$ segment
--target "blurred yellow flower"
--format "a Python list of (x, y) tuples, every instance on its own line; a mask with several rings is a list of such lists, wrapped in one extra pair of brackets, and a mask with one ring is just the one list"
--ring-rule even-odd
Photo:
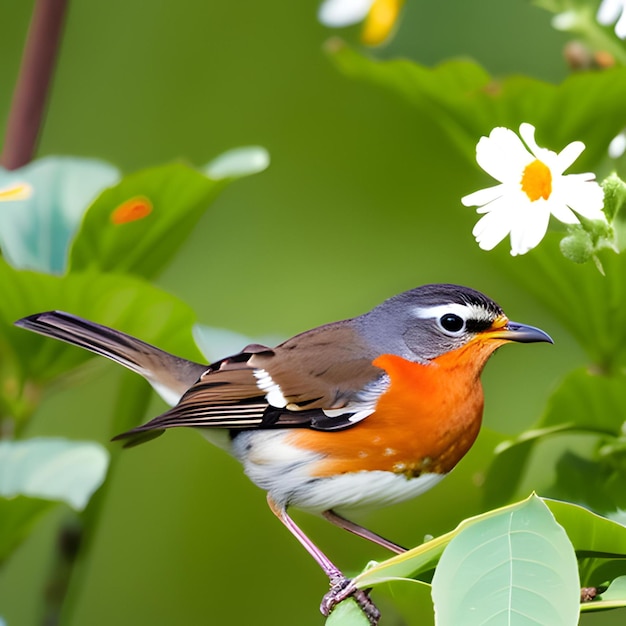
[(520, 127), (520, 137), (510, 129), (499, 127), (492, 130), (489, 136), (481, 138), (476, 149), (477, 163), (501, 184), (466, 195), (461, 201), (466, 206), (478, 206), (477, 213), (484, 214), (472, 231), (481, 249), (491, 250), (510, 233), (512, 255), (524, 254), (539, 244), (546, 234), (551, 215), (565, 224), (579, 224), (578, 214), (590, 220), (606, 220), (603, 211), (603, 192), (593, 173), (563, 175), (564, 171), (580, 156), (585, 146), (581, 141), (572, 142), (558, 154), (535, 144), (535, 127), (524, 122)]
[(404, 0), (325, 0), (320, 7), (318, 17), (323, 24), (330, 27), (343, 27), (364, 21), (361, 37), (362, 42), (367, 45), (374, 46), (384, 43), (392, 34), (396, 25)]
[(0, 189), (0, 202), (5, 201), (9, 201), (24, 200), (28, 198), (32, 195), (32, 187), (25, 183), (16, 183)]

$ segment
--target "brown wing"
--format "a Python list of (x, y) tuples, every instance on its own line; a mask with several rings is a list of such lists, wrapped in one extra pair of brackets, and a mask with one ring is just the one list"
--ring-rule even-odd
[[(371, 397), (366, 402), (360, 396), (364, 389), (380, 380), (384, 372), (370, 364), (375, 355), (369, 354), (360, 338), (346, 321), (324, 326), (295, 337), (273, 349), (262, 346), (249, 346), (241, 353), (218, 362), (209, 367), (182, 397), (178, 405), (147, 423), (120, 435), (114, 439), (129, 439), (128, 445), (134, 445), (163, 432), (167, 428), (181, 426), (209, 428), (246, 429), (290, 427), (305, 427), (323, 430), (343, 429), (353, 425), (351, 419), (355, 414), (366, 415), (365, 409), (371, 404)], [(276, 393), (272, 395), (261, 383), (260, 379), (269, 380)], [(331, 411), (331, 417), (324, 410)]]

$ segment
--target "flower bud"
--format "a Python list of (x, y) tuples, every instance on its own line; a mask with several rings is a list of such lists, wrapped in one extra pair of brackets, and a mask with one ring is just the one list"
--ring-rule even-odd
[(626, 185), (615, 172), (602, 181), (602, 186), (604, 193), (604, 212), (609, 222), (613, 222), (615, 218), (622, 209), (626, 203)]
[(560, 243), (560, 248), (562, 253), (567, 259), (580, 264), (587, 262), (591, 257), (594, 251), (591, 235), (585, 230), (578, 228), (562, 239)]

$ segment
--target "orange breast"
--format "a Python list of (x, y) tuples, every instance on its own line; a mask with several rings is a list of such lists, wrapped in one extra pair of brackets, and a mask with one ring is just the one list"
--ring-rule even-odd
[(413, 477), (423, 473), (447, 473), (452, 469), (472, 445), (479, 431), (483, 407), (483, 393), (479, 377), (485, 362), (495, 347), (469, 344), (426, 365), (417, 364), (394, 355), (382, 355), (373, 361), (374, 365), (385, 370), (390, 378), (390, 387), (380, 398), (375, 412), (352, 428), (337, 432), (295, 431), (289, 436), (289, 442), (299, 447), (323, 452), (325, 456), (315, 467), (313, 475), (322, 476), (366, 470), (385, 470)]

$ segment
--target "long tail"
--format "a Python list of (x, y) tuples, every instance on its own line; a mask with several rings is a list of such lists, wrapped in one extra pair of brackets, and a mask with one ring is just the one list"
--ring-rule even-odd
[(51, 311), (35, 314), (18, 320), (15, 325), (83, 348), (108, 358), (143, 376), (163, 398), (170, 405), (176, 404), (180, 398), (207, 368), (207, 366), (180, 358), (124, 333), (61, 311)]

